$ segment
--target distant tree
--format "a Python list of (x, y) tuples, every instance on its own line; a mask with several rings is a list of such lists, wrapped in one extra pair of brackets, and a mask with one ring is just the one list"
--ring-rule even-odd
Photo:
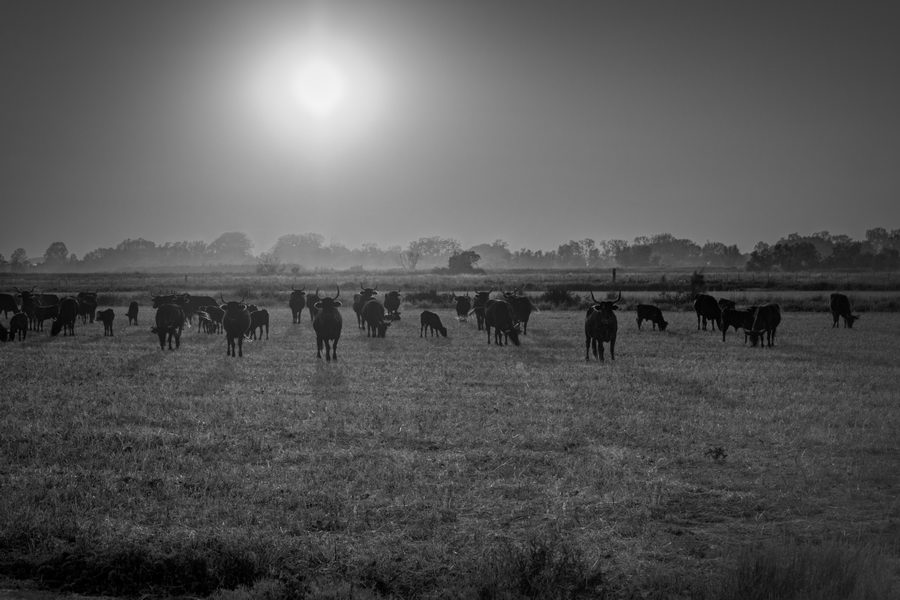
[(68, 258), (69, 252), (64, 242), (53, 242), (47, 249), (44, 254), (44, 266), (49, 267), (58, 267), (66, 264)]
[(629, 246), (620, 249), (616, 257), (616, 261), (623, 266), (647, 266), (651, 265), (652, 246), (640, 244)]
[(423, 237), (409, 243), (407, 249), (401, 258), (402, 266), (408, 270), (414, 270), (420, 261), (425, 260), (429, 261), (433, 264), (445, 259), (452, 255), (461, 251), (461, 245), (457, 240), (450, 238), (444, 238), (437, 236), (431, 237)]
[(482, 258), (475, 252), (470, 250), (454, 254), (449, 257), (448, 264), (449, 271), (452, 273), (471, 273), (476, 271), (475, 264)]
[(1, 252), (0, 255), (0, 266), (6, 266), (8, 263), (7, 259), (5, 257)]
[(221, 235), (208, 246), (207, 250), (207, 254), (212, 258), (219, 262), (230, 261), (239, 262), (245, 262), (252, 257), (251, 250), (253, 245), (247, 234), (240, 232), (226, 232)]
[(10, 258), (10, 262), (11, 268), (15, 271), (24, 270), (28, 265), (28, 256), (26, 250), (20, 247), (14, 250)]

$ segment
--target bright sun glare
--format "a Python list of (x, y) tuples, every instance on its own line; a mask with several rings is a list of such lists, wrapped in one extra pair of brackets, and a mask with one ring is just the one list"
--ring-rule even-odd
[(301, 66), (292, 85), (292, 91), (300, 105), (304, 109), (311, 115), (318, 118), (324, 118), (332, 115), (341, 104), (345, 96), (345, 81), (342, 71), (333, 63), (324, 59), (314, 59)]

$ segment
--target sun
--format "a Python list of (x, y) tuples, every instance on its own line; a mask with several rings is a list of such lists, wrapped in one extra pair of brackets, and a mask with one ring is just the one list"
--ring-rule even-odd
[(314, 58), (302, 65), (296, 73), (292, 86), (292, 92), (301, 107), (310, 115), (317, 118), (326, 118), (332, 116), (343, 103), (346, 93), (346, 85), (343, 71), (333, 62), (323, 58)]

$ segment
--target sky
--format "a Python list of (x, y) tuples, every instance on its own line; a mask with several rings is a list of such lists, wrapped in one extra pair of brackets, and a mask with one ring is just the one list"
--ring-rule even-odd
[(140, 237), (159, 243), (187, 240), (211, 241), (226, 231), (243, 231), (253, 240), (255, 252), (267, 251), (282, 234), (315, 232), (353, 249), (369, 242), (385, 248), (429, 236), (454, 237), (466, 247), (503, 238), (511, 248), (552, 249), (572, 239), (626, 239), (666, 232), (698, 242), (720, 241), (750, 252), (756, 242), (826, 230), (862, 240), (870, 227), (900, 228), (900, 4), (891, 2), (628, 0), (507, 1), (373, 0), (315, 2), (182, 0), (0, 0), (0, 200), (4, 225), (0, 250), (7, 258), (19, 246), (38, 257), (56, 240), (78, 255)]

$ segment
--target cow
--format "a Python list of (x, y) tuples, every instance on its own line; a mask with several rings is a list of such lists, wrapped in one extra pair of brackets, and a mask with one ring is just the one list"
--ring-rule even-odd
[(9, 331), (9, 341), (13, 341), (13, 338), (17, 336), (19, 341), (23, 341), (27, 338), (28, 324), (28, 316), (23, 312), (17, 312), (10, 318), (9, 322), (10, 326)]
[(707, 321), (712, 322), (712, 331), (715, 331), (717, 327), (721, 330), (721, 309), (715, 298), (706, 294), (698, 294), (695, 299), (693, 306), (697, 316), (698, 326), (699, 331), (701, 328), (701, 319), (703, 331), (707, 329)]
[(510, 305), (513, 311), (515, 320), (521, 325), (523, 335), (527, 335), (527, 327), (530, 316), (533, 312), (537, 310), (528, 296), (522, 294), (521, 290), (515, 290), (512, 292), (504, 292), (505, 299)]
[(250, 313), (251, 322), (250, 327), (250, 339), (257, 339), (256, 331), (259, 330), (259, 335), (258, 339), (262, 340), (263, 329), (265, 329), (266, 340), (269, 338), (269, 312), (265, 309), (258, 309)]
[(353, 302), (353, 309), (356, 314), (359, 328), (364, 330), (365, 326), (364, 319), (362, 313), (362, 309), (368, 301), (374, 298), (378, 293), (377, 288), (362, 288), (360, 292), (354, 295)]
[(79, 309), (78, 313), (82, 318), (82, 324), (87, 324), (88, 320), (93, 324), (98, 304), (97, 299), (97, 292), (79, 292), (76, 297), (79, 304)]
[(433, 338), (435, 331), (439, 332), (443, 337), (447, 337), (447, 329), (443, 326), (439, 316), (436, 313), (426, 310), (420, 314), (420, 337), (422, 337), (427, 327), (430, 331)]
[(490, 298), (490, 294), (492, 290), (487, 291), (476, 291), (472, 303), (472, 308), (469, 314), (474, 313), (476, 317), (477, 328), (480, 332), (484, 327), (485, 309), (487, 303)]
[(661, 310), (656, 305), (638, 304), (637, 307), (637, 318), (636, 318), (638, 329), (640, 330), (644, 320), (650, 321), (654, 330), (658, 327), (660, 331), (665, 331), (669, 322), (664, 320)]
[(43, 331), (43, 322), (49, 319), (54, 320), (59, 316), (59, 304), (46, 305), (38, 303), (31, 305), (32, 312), (29, 319), (32, 324), (32, 329), (36, 331)]
[(201, 307), (201, 311), (204, 312), (208, 321), (206, 328), (207, 333), (219, 333), (223, 331), (222, 325), (224, 314), (224, 309), (217, 304), (214, 304)]
[(839, 319), (843, 318), (845, 328), (852, 328), (855, 321), (860, 318), (859, 315), (855, 315), (851, 314), (851, 306), (849, 298), (845, 295), (840, 293), (832, 293), (830, 296), (830, 307), (833, 318), (833, 328), (839, 327)]
[(19, 312), (19, 307), (14, 295), (6, 293), (0, 293), (0, 308), (4, 313), (4, 318), (9, 318), (8, 316), (9, 312), (14, 314)]
[(167, 339), (169, 350), (173, 350), (172, 345), (174, 339), (176, 349), (180, 347), (180, 339), (185, 320), (184, 312), (181, 306), (175, 303), (171, 303), (157, 302), (156, 297), (154, 299), (154, 308), (156, 308), (155, 323), (157, 325), (150, 330), (158, 335), (161, 350), (165, 350)]
[(207, 313), (204, 306), (196, 314), (198, 319), (197, 332), (215, 333), (217, 330), (217, 325), (213, 323), (208, 312)]
[(115, 316), (113, 309), (109, 308), (105, 310), (96, 312), (96, 320), (102, 322), (104, 327), (104, 336), (113, 336), (113, 323)]
[(727, 308), (732, 309), (736, 309), (736, 302), (732, 300), (724, 298), (719, 298), (717, 302), (721, 312)]
[(604, 361), (604, 341), (609, 344), (610, 359), (614, 361), (614, 352), (617, 335), (617, 319), (614, 311), (618, 309), (617, 303), (621, 301), (621, 291), (615, 300), (597, 301), (591, 291), (591, 298), (594, 303), (587, 310), (585, 320), (585, 360), (589, 362), (591, 351), (600, 362)]
[(289, 305), (292, 315), (292, 322), (296, 324), (300, 323), (303, 309), (307, 306), (307, 300), (305, 290), (292, 289), (289, 299)]
[(386, 310), (384, 306), (376, 300), (370, 299), (363, 307), (361, 312), (366, 325), (367, 337), (373, 337), (384, 338), (388, 327), (390, 326), (391, 322), (386, 320)]
[(249, 333), (251, 326), (251, 314), (243, 300), (239, 301), (226, 301), (222, 297), (223, 309), (224, 313), (222, 321), (222, 325), (225, 333), (227, 345), (226, 354), (233, 357), (242, 356), (242, 343), (245, 336)]
[(182, 298), (181, 305), (185, 313), (188, 323), (192, 325), (193, 321), (193, 317), (203, 306), (216, 305), (216, 300), (210, 296), (194, 295), (187, 293), (179, 294)]
[(38, 323), (36, 317), (36, 308), (38, 303), (34, 291), (35, 287), (30, 290), (26, 291), (15, 288), (16, 292), (21, 298), (21, 311), (27, 315), (30, 330), (38, 330)]
[(494, 343), (497, 345), (506, 345), (510, 339), (516, 347), (520, 345), (519, 335), (521, 332), (519, 326), (516, 322), (515, 315), (511, 306), (507, 301), (498, 299), (491, 299), (486, 304), (484, 308), (484, 327), (487, 332), (488, 344), (491, 344), (491, 328), (494, 327)]
[(467, 322), (467, 317), (472, 307), (471, 297), (469, 295), (467, 291), (465, 296), (456, 296), (454, 293), (451, 298), (455, 303), (455, 307), (457, 315), (457, 320), (461, 322)]
[(317, 300), (314, 306), (316, 310), (316, 315), (313, 321), (313, 328), (316, 333), (317, 353), (317, 358), (321, 359), (321, 352), (324, 344), (326, 352), (326, 361), (337, 360), (336, 348), (341, 334), (342, 324), (342, 317), (338, 309), (342, 304), (338, 299), (340, 291), (338, 286), (335, 298), (320, 297), (317, 288), (315, 297)]
[[(763, 345), (770, 347), (774, 346), (774, 342), (777, 328), (781, 321), (781, 310), (779, 304), (767, 304), (755, 308), (753, 312), (751, 327), (744, 331), (749, 337), (752, 346)], [(764, 335), (767, 339), (767, 344), (762, 344)]]
[(139, 311), (139, 305), (137, 301), (132, 301), (129, 305), (126, 315), (128, 319), (128, 324), (130, 325), (134, 324), (135, 325), (139, 324), (137, 320)]
[[(736, 331), (740, 329), (748, 330), (752, 328), (752, 322), (754, 313), (757, 307), (752, 306), (747, 309), (741, 310), (730, 308), (726, 308), (722, 310), (721, 323), (722, 339), (724, 343), (726, 339), (726, 333), (729, 327), (733, 327)], [(749, 335), (745, 333), (745, 344)]]
[(62, 331), (64, 335), (75, 335), (74, 330), (75, 323), (79, 314), (79, 301), (74, 297), (65, 297), (59, 302), (57, 315), (54, 319), (50, 332), (51, 336), (56, 336)]
[(390, 291), (386, 293), (383, 302), (387, 315), (387, 319), (390, 321), (400, 320), (400, 315), (399, 310), (401, 303), (401, 293), (398, 289), (397, 291)]
[(125, 316), (128, 317), (128, 325), (137, 325), (137, 316), (140, 309), (140, 305), (136, 301), (132, 300), (128, 307), (128, 312), (125, 313)]

